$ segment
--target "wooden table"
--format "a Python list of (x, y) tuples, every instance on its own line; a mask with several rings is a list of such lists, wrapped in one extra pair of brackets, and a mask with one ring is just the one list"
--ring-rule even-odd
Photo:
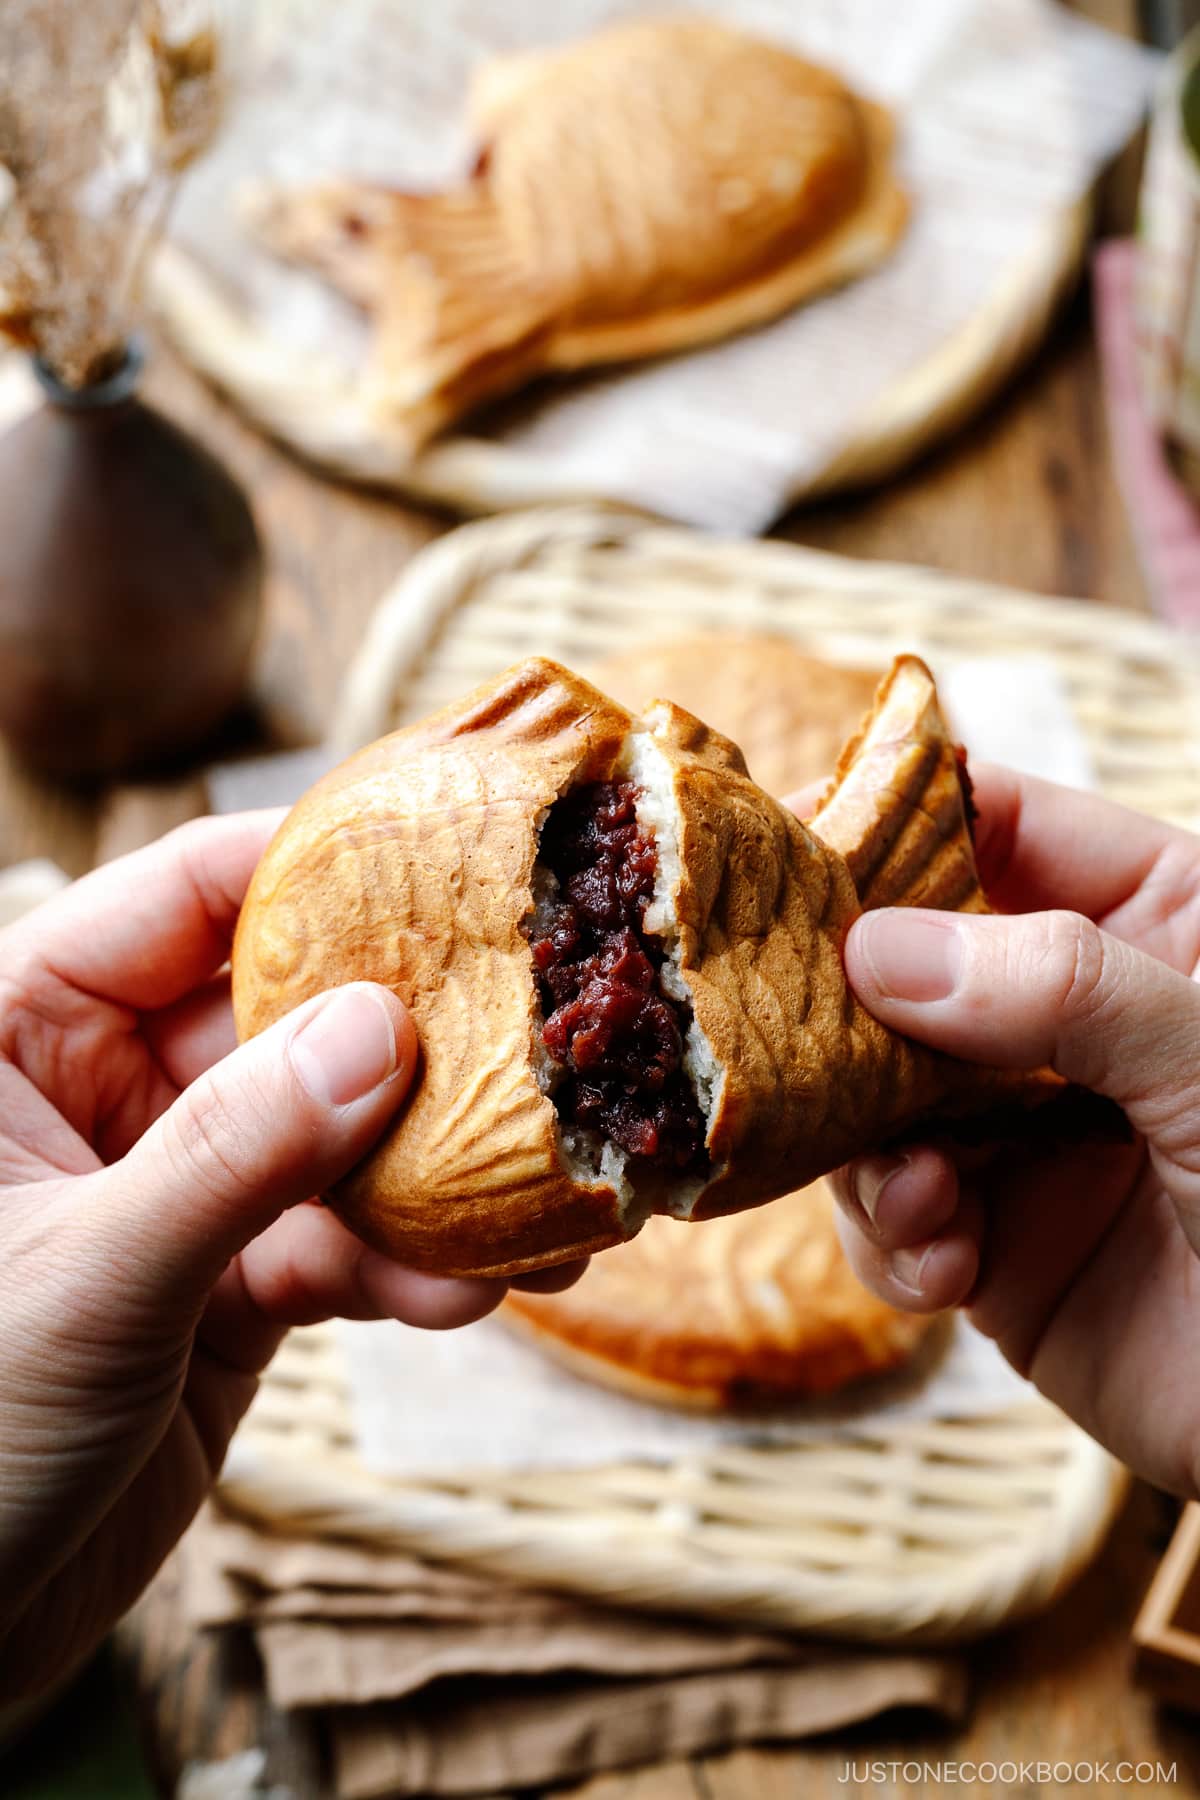
[[(1036, 361), (999, 404), (917, 468), (882, 491), (797, 510), (782, 525), (778, 535), (843, 554), (923, 563), (1042, 592), (1095, 598), (1111, 604), (1144, 608), (1145, 597), (1107, 448), (1105, 418), (1085, 301), (1081, 296)], [(223, 456), (251, 493), (269, 556), (266, 623), (259, 660), (256, 728), (281, 746), (316, 741), (321, 737), (341, 675), (374, 602), (415, 551), (453, 524), (444, 516), (325, 482), (249, 430), (194, 378), (164, 354), (152, 361), (149, 394)], [(15, 768), (0, 748), (0, 866), (30, 855), (52, 856), (73, 874), (196, 811), (204, 802), (194, 779), (110, 792), (73, 792), (37, 781)]]
[[(892, 1721), (793, 1749), (744, 1751), (594, 1780), (576, 1792), (588, 1800), (793, 1800), (800, 1795), (879, 1793), (879, 1784), (847, 1779), (847, 1764), (900, 1763), (887, 1791), (926, 1796), (938, 1784), (915, 1764), (1033, 1759), (1077, 1763), (1124, 1758), (1176, 1765), (1178, 1782), (1200, 1774), (1200, 1742), (1189, 1725), (1162, 1715), (1128, 1681), (1128, 1627), (1170, 1528), (1170, 1510), (1159, 1497), (1138, 1487), (1099, 1562), (1049, 1616), (990, 1641), (971, 1654), (976, 1703), (968, 1726), (952, 1734)], [(859, 556), (924, 563), (1027, 588), (1144, 610), (1145, 596), (1112, 470), (1086, 297), (1078, 298), (1035, 363), (988, 414), (884, 492), (822, 504), (790, 516), (779, 534), (799, 542)], [(195, 380), (164, 356), (154, 362), (150, 393), (213, 445), (250, 488), (270, 555), (266, 629), (261, 647), (257, 726), (282, 745), (312, 741), (322, 734), (339, 678), (373, 603), (413, 553), (449, 526), (445, 517), (325, 484), (249, 431)], [(310, 1727), (266, 1706), (251, 1649), (240, 1637), (194, 1638), (181, 1626), (170, 1564), (123, 1633), (122, 1645), (140, 1684), (147, 1749), (168, 1792), (183, 1761), (217, 1759), (256, 1743), (270, 1751), (270, 1775), (306, 1800), (325, 1794), (319, 1749)], [(52, 856), (74, 873), (187, 817), (203, 803), (197, 778), (96, 793), (69, 793), (35, 782), (0, 759), (0, 864), (33, 854)], [(1097, 0), (1085, 9), (1121, 24), (1131, 11), (1125, 0)], [(998, 1792), (996, 1784), (960, 1781), (963, 1793)]]

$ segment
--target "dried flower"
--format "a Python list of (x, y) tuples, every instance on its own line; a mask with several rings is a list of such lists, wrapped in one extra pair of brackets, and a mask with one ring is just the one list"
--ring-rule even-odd
[(68, 386), (82, 386), (101, 377), (121, 355), (132, 324), (137, 276), (150, 243), (158, 232), (178, 174), (212, 137), (219, 108), (215, 31), (202, 0), (14, 0), (0, 0), (0, 330), (36, 352)]

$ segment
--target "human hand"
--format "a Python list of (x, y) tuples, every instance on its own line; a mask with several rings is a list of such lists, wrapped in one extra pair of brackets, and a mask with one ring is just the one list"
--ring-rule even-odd
[(868, 914), (854, 924), (846, 945), (846, 972), (861, 1001), (888, 1027), (967, 1059), (1020, 1069), (1050, 1064), (1064, 1076), (1121, 1104), (1138, 1135), (1136, 1142), (960, 1154), (928, 1145), (859, 1160), (835, 1177), (847, 1254), (865, 1284), (901, 1309), (934, 1310), (961, 1304), (1016, 1368), (1137, 1471), (1179, 1493), (1200, 1493), (1200, 1388), (1194, 1378), (1200, 1315), (1200, 838), (1082, 794), (990, 767), (976, 773), (979, 866), (985, 889), (1006, 918), (895, 909)]
[[(356, 1240), (325, 1207), (309, 1202), (362, 1158), (406, 1095), (419, 1051), (404, 1005), (385, 989), (359, 983), (316, 998), (240, 1049), (236, 1048), (225, 963), (243, 891), (279, 816), (250, 814), (198, 822), (91, 875), (0, 935), (0, 1697), (29, 1696), (87, 1653), (139, 1593), (211, 1488), (233, 1431), (286, 1327), (330, 1317), (393, 1317), (435, 1329), (463, 1324), (493, 1309), (505, 1291), (502, 1281), (437, 1280), (400, 1267)], [(525, 1279), (525, 1286), (563, 1287), (580, 1272), (579, 1264)]]

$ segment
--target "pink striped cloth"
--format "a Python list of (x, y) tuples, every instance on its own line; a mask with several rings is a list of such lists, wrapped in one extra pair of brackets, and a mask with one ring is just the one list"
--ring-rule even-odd
[(1093, 259), (1093, 279), (1096, 325), (1115, 464), (1152, 604), (1168, 624), (1200, 630), (1200, 508), (1174, 474), (1143, 403), (1136, 362), (1134, 280), (1137, 247), (1134, 240), (1114, 239), (1101, 244)]

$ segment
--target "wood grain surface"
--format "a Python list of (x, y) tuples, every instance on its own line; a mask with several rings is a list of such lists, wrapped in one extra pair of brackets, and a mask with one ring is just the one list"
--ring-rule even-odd
[[(991, 1640), (970, 1654), (975, 1700), (971, 1722), (957, 1733), (932, 1733), (918, 1721), (896, 1719), (791, 1749), (748, 1751), (598, 1778), (573, 1791), (583, 1800), (794, 1800), (801, 1795), (930, 1795), (939, 1763), (1147, 1760), (1175, 1769), (1175, 1782), (1143, 1782), (1138, 1793), (1193, 1791), (1200, 1773), (1200, 1741), (1188, 1725), (1161, 1713), (1129, 1681), (1129, 1625), (1170, 1530), (1171, 1508), (1158, 1495), (1137, 1487), (1101, 1559), (1049, 1616)], [(788, 517), (778, 535), (851, 555), (923, 563), (1038, 591), (1144, 610), (1145, 596), (1113, 474), (1086, 295), (1077, 297), (1037, 360), (981, 419), (884, 491), (823, 503)], [(449, 527), (445, 518), (321, 481), (247, 429), (192, 376), (161, 354), (153, 360), (149, 394), (214, 448), (248, 486), (268, 550), (270, 569), (255, 707), (230, 738), (292, 746), (320, 737), (338, 682), (373, 603), (415, 551)], [(255, 1744), (267, 1750), (270, 1779), (287, 1785), (298, 1800), (323, 1800), (329, 1791), (318, 1734), (306, 1718), (282, 1716), (266, 1704), (250, 1642), (236, 1633), (196, 1638), (180, 1621), (175, 1568), (170, 1563), (120, 1633), (120, 1650), (138, 1694), (147, 1755), (165, 1793), (185, 1762), (216, 1760)], [(74, 873), (158, 834), (201, 808), (204, 790), (195, 770), (165, 781), (103, 792), (67, 791), (30, 779), (0, 755), (0, 865), (32, 854), (52, 856)], [(1130, 22), (1133, 0), (1094, 0), (1080, 8), (1119, 28)], [(963, 1774), (953, 1784), (964, 1794), (998, 1793), (1009, 1785)], [(1086, 1781), (1050, 1784), (1054, 1793), (1090, 1789)]]
[[(1030, 589), (1142, 609), (1147, 605), (1121, 500), (1115, 486), (1086, 295), (1078, 296), (1046, 347), (1001, 400), (942, 448), (884, 489), (819, 504), (786, 517), (775, 535), (848, 555), (920, 563)], [(374, 603), (415, 551), (453, 525), (449, 518), (327, 482), (248, 429), (191, 374), (162, 352), (152, 360), (148, 394), (225, 458), (250, 493), (268, 553), (269, 573), (253, 715), (233, 724), (228, 742), (264, 740), (288, 748), (321, 738), (339, 681)], [(30, 855), (50, 855), (75, 875), (130, 842), (128, 819), (138, 812), (149, 831), (160, 811), (165, 828), (185, 817), (192, 771), (162, 783), (97, 793), (44, 783), (18, 769), (0, 747), (0, 866)], [(127, 820), (114, 837), (108, 831), (114, 812)]]

